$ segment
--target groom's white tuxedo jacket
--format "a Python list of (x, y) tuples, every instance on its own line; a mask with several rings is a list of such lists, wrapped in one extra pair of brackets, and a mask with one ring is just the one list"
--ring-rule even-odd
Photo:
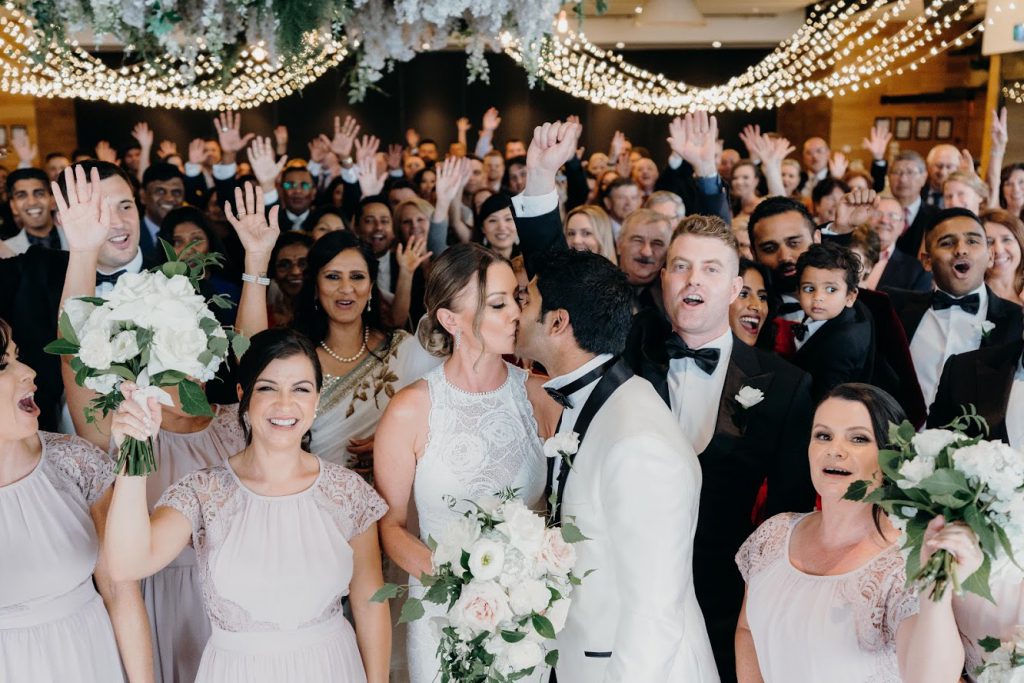
[(702, 474), (695, 454), (671, 412), (649, 382), (633, 376), (615, 390), (596, 413), (580, 445), (567, 478), (562, 499), (562, 520), (571, 518), (589, 540), (576, 545), (578, 557), (575, 573), (581, 576), (588, 570), (594, 570), (574, 592), (565, 628), (558, 635), (557, 683), (717, 683), (719, 679), (701, 611), (695, 596), (692, 577), (692, 556)]

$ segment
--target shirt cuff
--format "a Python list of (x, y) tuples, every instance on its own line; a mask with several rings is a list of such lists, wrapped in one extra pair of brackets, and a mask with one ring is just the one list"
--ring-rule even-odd
[(318, 177), (321, 173), (323, 169), (322, 165), (318, 162), (310, 160), (307, 164), (307, 169), (314, 178)]
[(278, 193), (276, 188), (268, 192), (264, 193), (264, 205), (269, 206), (274, 204), (278, 202)]
[(400, 178), (404, 176), (404, 172), (400, 169), (390, 169), (389, 172), (389, 176), (393, 178)]
[(344, 182), (351, 184), (356, 184), (359, 180), (359, 172), (357, 166), (353, 165), (348, 168), (341, 167), (340, 175)]
[(722, 186), (720, 176), (716, 173), (716, 175), (704, 177), (695, 177), (695, 183), (698, 189), (702, 194), (709, 195), (715, 195), (721, 192)]
[(673, 152), (670, 156), (668, 160), (668, 166), (673, 170), (679, 169), (683, 162), (683, 159), (677, 154)]
[(187, 177), (196, 177), (202, 174), (202, 170), (201, 165), (189, 162), (185, 162), (184, 172)]
[(524, 218), (531, 218), (549, 213), (558, 209), (558, 198), (557, 189), (544, 195), (531, 196), (527, 196), (521, 193), (513, 197), (511, 201), (517, 217)]
[(237, 164), (233, 163), (228, 164), (217, 164), (213, 166), (213, 175), (216, 180), (229, 180), (235, 177), (237, 172)]

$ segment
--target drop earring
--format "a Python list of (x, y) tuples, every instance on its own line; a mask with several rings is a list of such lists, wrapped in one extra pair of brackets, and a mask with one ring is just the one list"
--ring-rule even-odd
[(457, 328), (454, 337), (454, 348), (457, 349), (461, 346), (461, 328)]
[(365, 311), (368, 313), (371, 312), (372, 308), (372, 297), (368, 300)]

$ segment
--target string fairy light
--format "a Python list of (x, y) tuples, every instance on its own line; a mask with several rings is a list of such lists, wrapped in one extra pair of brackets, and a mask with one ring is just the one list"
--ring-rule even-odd
[(1017, 80), (1005, 84), (1002, 89), (1002, 94), (1007, 100), (1017, 104), (1024, 104), (1024, 81)]

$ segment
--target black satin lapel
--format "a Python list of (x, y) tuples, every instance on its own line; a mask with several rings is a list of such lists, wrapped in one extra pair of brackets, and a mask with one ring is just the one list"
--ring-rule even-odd
[(774, 373), (770, 372), (762, 373), (760, 364), (753, 349), (744, 345), (739, 339), (734, 339), (734, 345), (720, 399), (714, 434), (736, 438), (742, 438), (747, 430), (749, 411), (757, 410), (757, 405), (746, 408), (740, 405), (736, 399), (737, 395), (744, 386), (759, 389), (767, 400)]
[(731, 356), (727, 370), (722, 394), (719, 401), (719, 406), (714, 433), (715, 436), (722, 435), (738, 438), (742, 437), (742, 432), (737, 422), (736, 417), (738, 405), (734, 398), (748, 377)]

